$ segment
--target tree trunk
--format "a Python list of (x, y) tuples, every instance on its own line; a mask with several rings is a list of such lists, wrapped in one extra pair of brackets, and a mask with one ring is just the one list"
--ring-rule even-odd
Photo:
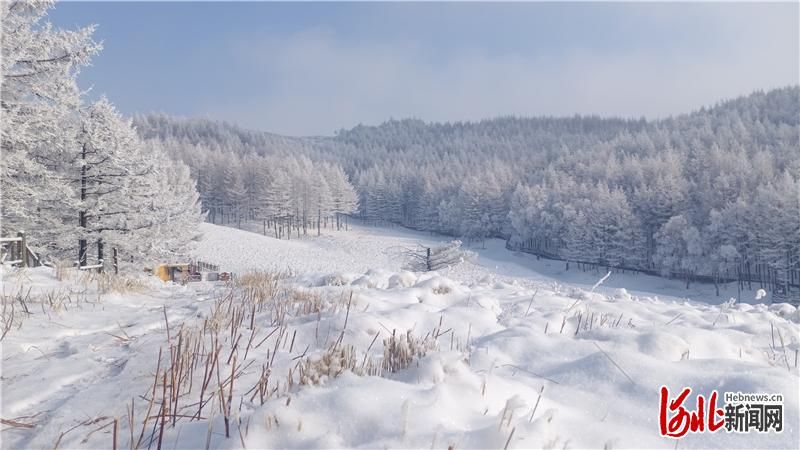
[(750, 263), (748, 260), (747, 265), (747, 275), (748, 289), (751, 290), (752, 290), (751, 274)]
[(97, 264), (99, 265), (98, 270), (97, 268), (98, 273), (102, 273), (104, 264), (103, 265), (104, 255), (104, 245), (101, 237), (97, 242), (98, 258)]
[[(83, 232), (83, 236), (79, 241), (79, 254), (78, 256), (79, 266), (87, 266), (87, 241), (85, 236), (87, 224), (86, 217), (86, 210), (82, 209), (79, 213), (79, 226), (84, 229)], [(87, 148), (85, 143), (82, 147), (81, 156), (83, 163), (81, 169), (81, 181), (80, 198), (83, 203), (86, 199), (86, 195), (87, 181), (86, 177), (87, 173), (87, 167), (85, 163)]]
[(716, 294), (717, 297), (719, 297), (719, 276), (720, 275), (716, 274), (714, 276), (714, 282)]

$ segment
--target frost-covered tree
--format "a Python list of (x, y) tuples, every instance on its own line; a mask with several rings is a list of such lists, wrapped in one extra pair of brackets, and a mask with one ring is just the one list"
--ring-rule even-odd
[(242, 166), (238, 159), (231, 158), (227, 160), (223, 170), (222, 183), (222, 194), (223, 204), (228, 216), (228, 221), (234, 221), (239, 227), (242, 216), (245, 212), (248, 193), (244, 183)]
[[(141, 118), (144, 137), (183, 142), (238, 159), (254, 154), (266, 160), (292, 161), (306, 156), (314, 167), (292, 189), (291, 197), (321, 172), (332, 192), (336, 189), (320, 164), (339, 166), (352, 182), (358, 197), (357, 214), (370, 222), (385, 221), (475, 240), (491, 237), (506, 238), (514, 248), (550, 257), (699, 278), (756, 283), (800, 293), (800, 273), (792, 239), (765, 232), (772, 225), (788, 236), (792, 232), (780, 211), (790, 211), (788, 194), (777, 194), (779, 184), (786, 191), (784, 178), (800, 179), (800, 87), (792, 86), (725, 101), (689, 114), (654, 121), (595, 117), (539, 118), (504, 117), (476, 122), (428, 123), (418, 120), (390, 120), (378, 126), (358, 126), (329, 137), (301, 138), (282, 137), (200, 119), (180, 120), (160, 115)], [(204, 200), (214, 195), (201, 189)], [(683, 218), (664, 228), (676, 216)], [(682, 241), (680, 249), (669, 241)]]
[[(75, 80), (78, 71), (101, 47), (91, 40), (93, 26), (76, 31), (58, 30), (41, 20), (53, 3), (48, 1), (13, 1), (0, 4), (2, 15), (2, 152), (2, 213), (4, 230), (28, 230), (34, 248), (45, 253), (45, 259), (75, 257), (84, 266), (97, 243), (97, 258), (103, 258), (101, 242), (123, 251), (125, 260), (140, 261), (160, 255), (185, 251), (186, 243), (194, 238), (201, 218), (194, 183), (185, 167), (169, 160), (163, 151), (145, 148), (130, 121), (122, 117), (106, 98), (85, 106)], [(158, 227), (166, 225), (184, 237), (177, 239), (159, 233)]]
[(75, 184), (78, 203), (77, 215), (78, 259), (82, 265), (86, 265), (90, 242), (97, 242), (103, 235), (112, 234), (117, 238), (144, 229), (148, 222), (136, 223), (131, 217), (141, 213), (139, 207), (153, 191), (145, 178), (153, 169), (153, 162), (144, 157), (139, 139), (129, 121), (124, 120), (107, 99), (103, 98), (80, 112), (80, 126), (76, 141), (77, 147), (73, 159), (65, 174)]
[(752, 213), (757, 220), (752, 235), (755, 242), (759, 260), (765, 264), (773, 271), (772, 282), (785, 295), (789, 292), (792, 279), (792, 271), (800, 270), (800, 181), (789, 174), (785, 174), (773, 182), (759, 187), (753, 197), (752, 202)]
[(88, 64), (91, 57), (101, 49), (92, 39), (94, 26), (72, 31), (56, 29), (42, 20), (53, 1), (0, 1), (0, 18), (2, 22), (2, 58), (0, 68), (2, 126), (0, 132), (2, 155), (0, 160), (1, 208), (3, 232), (24, 230), (35, 237), (30, 241), (37, 250), (46, 250), (64, 231), (60, 216), (51, 212), (71, 206), (66, 204), (75, 186), (52, 173), (75, 144), (71, 131), (80, 100), (80, 92), (75, 82), (75, 78), (80, 68)]
[(703, 240), (700, 232), (696, 227), (692, 226), (684, 216), (678, 215), (668, 220), (656, 234), (656, 251), (654, 257), (655, 262), (665, 274), (679, 274), (684, 276), (688, 287), (692, 276), (697, 274), (703, 263)]
[(156, 187), (155, 194), (147, 207), (148, 222), (147, 231), (140, 242), (141, 253), (151, 258), (169, 259), (174, 260), (187, 257), (200, 236), (199, 226), (205, 218), (205, 214), (201, 212), (199, 195), (194, 181), (191, 177), (189, 169), (184, 163), (164, 158), (165, 154), (157, 147), (152, 150), (152, 156), (159, 158), (163, 161), (150, 175)]
[(331, 210), (336, 216), (336, 223), (337, 229), (341, 229), (340, 218), (340, 214), (350, 214), (356, 211), (358, 207), (358, 196), (354, 186), (350, 183), (346, 174), (339, 165), (328, 165), (325, 172), (325, 178), (330, 191), (330, 197), (332, 205)]

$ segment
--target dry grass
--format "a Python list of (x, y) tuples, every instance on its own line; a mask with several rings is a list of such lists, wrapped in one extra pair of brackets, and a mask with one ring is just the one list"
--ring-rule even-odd
[[(438, 346), (437, 338), (453, 330), (441, 331), (441, 325), (423, 338), (415, 337), (411, 331), (384, 339), (383, 361), (371, 357), (370, 351), (381, 335), (378, 331), (364, 353), (344, 341), (349, 317), (359, 300), (350, 291), (330, 292), (284, 285), (285, 273), (254, 272), (242, 275), (226, 285), (210, 305), (207, 316), (195, 325), (171, 322), (168, 306), (164, 308), (164, 345), (152, 356), (153, 366), (147, 391), (136, 395), (127, 402), (124, 415), (78, 424), (76, 430), (86, 429), (95, 445), (101, 432), (112, 440), (107, 446), (132, 449), (149, 448), (159, 449), (180, 422), (211, 421), (214, 416), (222, 419), (225, 428), (218, 431), (228, 437), (237, 436), (243, 443), (248, 429), (239, 418), (239, 412), (244, 404), (256, 405), (280, 398), (291, 402), (290, 396), (298, 387), (322, 384), (347, 372), (360, 376), (380, 376), (402, 370)], [(87, 272), (76, 272), (80, 293), (65, 290), (50, 292), (33, 298), (25, 291), (4, 297), (1, 324), (3, 336), (15, 327), (19, 327), (31, 303), (41, 302), (43, 311), (62, 311), (94, 294), (94, 285), (98, 292), (138, 292), (148, 290), (147, 280)], [(316, 345), (328, 349), (306, 356), (312, 343), (301, 341), (309, 337), (291, 326), (292, 319), (309, 315), (328, 316), (341, 325), (341, 332), (317, 341)], [(110, 334), (121, 341), (132, 340), (123, 330), (120, 335)], [(68, 430), (60, 436), (56, 446), (62, 445)]]
[(414, 337), (410, 329), (404, 334), (398, 334), (394, 331), (392, 336), (384, 341), (384, 353), (381, 367), (385, 372), (393, 373), (408, 368), (414, 360), (425, 356), (428, 352), (436, 349), (438, 345), (436, 339), (429, 336), (422, 338)]
[[(593, 311), (589, 307), (576, 309), (571, 316), (576, 320), (576, 327), (573, 334), (576, 336), (581, 332), (586, 332), (591, 331), (595, 328), (618, 328), (622, 325), (631, 328), (635, 327), (631, 319), (626, 323), (622, 324), (624, 313), (617, 315), (613, 313), (601, 313)], [(563, 333), (565, 325), (568, 319), (564, 316), (561, 326), (560, 333)]]
[(441, 286), (437, 286), (432, 289), (432, 292), (437, 295), (444, 295), (450, 293), (452, 290), (450, 286), (446, 285), (439, 285)]
[(291, 272), (285, 271), (276, 271), (272, 272), (266, 271), (254, 271), (246, 273), (235, 278), (230, 284), (234, 288), (240, 291), (244, 301), (250, 303), (259, 304), (276, 298), (280, 290), (280, 281), (292, 277)]
[(346, 345), (344, 346), (333, 346), (319, 357), (315, 358), (306, 358), (300, 365), (299, 379), (301, 385), (315, 385), (324, 384), (327, 380), (338, 377), (344, 372), (349, 371), (360, 376), (381, 375), (381, 366), (376, 365), (371, 359), (365, 357), (363, 362), (359, 363), (357, 352), (353, 346)]
[[(0, 312), (0, 342), (4, 339), (9, 332), (13, 329), (19, 330), (22, 326), (24, 315), (27, 309), (24, 299), (17, 296), (4, 294), (0, 300), (3, 303)], [(16, 306), (18, 301), (20, 301), (20, 307)]]
[[(166, 307), (163, 312), (166, 347), (159, 350), (155, 372), (147, 395), (132, 399), (125, 419), (130, 430), (139, 430), (128, 437), (128, 445), (131, 449), (149, 447), (161, 448), (165, 430), (173, 429), (179, 421), (205, 421), (216, 415), (223, 418), (225, 437), (237, 432), (237, 408), (247, 400), (254, 403), (257, 397), (262, 404), (271, 398), (287, 393), (292, 384), (291, 370), (281, 390), (280, 380), (276, 380), (274, 387), (270, 385), (274, 357), (281, 343), (285, 343), (288, 331), (284, 325), (287, 314), (295, 310), (290, 305), (310, 303), (304, 296), (292, 296), (279, 287), (280, 273), (256, 272), (240, 276), (227, 285), (227, 289), (216, 298), (202, 326), (190, 327), (170, 323)], [(259, 360), (260, 374), (254, 386), (242, 394), (239, 380), (244, 374), (253, 372), (251, 368), (257, 361), (253, 351), (274, 338), (274, 349), (267, 351), (266, 361)], [(265, 317), (271, 317), (272, 326), (265, 330), (259, 327)], [(144, 399), (145, 406), (136, 405), (138, 399)]]
[(29, 286), (22, 286), (17, 291), (10, 294), (0, 294), (0, 340), (4, 339), (10, 331), (20, 329), (25, 319), (41, 310), (42, 314), (50, 316), (51, 312), (59, 313), (67, 310), (71, 307), (81, 308), (82, 305), (92, 303), (87, 300), (87, 294), (84, 290), (76, 292), (62, 288), (33, 294), (33, 288)]
[(71, 261), (64, 259), (55, 262), (53, 266), (55, 276), (58, 281), (63, 281), (70, 277), (74, 275), (75, 270)]
[(94, 275), (94, 280), (97, 284), (98, 293), (118, 293), (122, 294), (147, 292), (148, 288), (147, 280), (140, 277), (129, 277), (121, 275), (117, 275), (103, 273)]
[(289, 302), (293, 305), (294, 315), (299, 316), (313, 314), (319, 314), (326, 310), (330, 307), (330, 302), (326, 301), (320, 293), (316, 291), (300, 289), (293, 289), (287, 292)]
[(348, 284), (348, 281), (341, 275), (337, 274), (333, 274), (326, 277), (323, 283), (327, 286), (344, 286)]
[[(344, 314), (345, 323), (355, 300), (349, 292), (326, 296), (315, 290), (282, 286), (280, 273), (257, 272), (240, 276), (216, 298), (202, 324), (194, 328), (169, 323), (169, 313), (164, 310), (164, 328), (167, 345), (159, 353), (155, 372), (147, 395), (131, 399), (126, 419), (129, 429), (137, 429), (127, 440), (130, 448), (158, 447), (165, 433), (180, 421), (206, 421), (215, 415), (223, 419), (225, 436), (248, 431), (236, 420), (239, 408), (245, 403), (256, 405), (288, 396), (296, 387), (323, 383), (348, 371), (358, 375), (380, 375), (383, 367), (369, 358), (369, 348), (363, 356), (352, 346), (337, 340), (323, 353), (306, 357), (309, 346), (296, 345), (297, 331), (289, 328), (289, 318), (312, 314)], [(399, 361), (424, 353), (415, 338), (410, 344), (397, 342), (389, 352)], [(275, 356), (287, 352), (297, 364), (286, 369), (288, 373), (275, 374)], [(245, 374), (247, 385), (242, 387), (240, 380)]]

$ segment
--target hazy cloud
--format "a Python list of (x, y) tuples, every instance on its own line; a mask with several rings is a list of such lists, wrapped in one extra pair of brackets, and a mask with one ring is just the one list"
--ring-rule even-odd
[(343, 3), (221, 2), (199, 3), (151, 2), (95, 3), (59, 3), (50, 17), (63, 27), (99, 23), (97, 37), (105, 41), (105, 50), (81, 73), (80, 82), (95, 95), (107, 95), (127, 114), (161, 111), (182, 116), (200, 116), (237, 122), (248, 127), (293, 135), (326, 134), (361, 123), (377, 124), (390, 118), (412, 117), (438, 121), (474, 120), (502, 115), (560, 115), (587, 114), (658, 117), (686, 112), (721, 100), (798, 82), (800, 43), (798, 28), (800, 3)]
[[(437, 121), (473, 120), (500, 115), (557, 115), (588, 114), (659, 117), (680, 113), (757, 90), (798, 83), (798, 20), (786, 15), (797, 12), (797, 4), (771, 8), (752, 5), (723, 8), (713, 6), (692, 9), (693, 15), (680, 15), (680, 6), (657, 10), (639, 9), (628, 19), (649, 22), (663, 34), (655, 38), (659, 46), (633, 46), (621, 52), (610, 47), (598, 52), (589, 41), (585, 47), (573, 46), (555, 54), (493, 53), (479, 48), (460, 47), (439, 58), (433, 58), (424, 43), (410, 38), (390, 42), (368, 39), (357, 42), (337, 38), (336, 34), (316, 30), (280, 37), (255, 35), (232, 46), (237, 57), (251, 60), (255, 71), (264, 77), (265, 86), (244, 101), (233, 103), (220, 113), (248, 126), (291, 134), (329, 134), (340, 127), (350, 127), (358, 123), (377, 124), (389, 118), (413, 117)], [(633, 40), (646, 38), (653, 42), (653, 36), (629, 36)]]

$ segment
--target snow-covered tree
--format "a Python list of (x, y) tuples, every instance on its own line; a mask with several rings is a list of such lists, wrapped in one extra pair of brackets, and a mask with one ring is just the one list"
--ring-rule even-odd
[(53, 174), (66, 154), (75, 146), (74, 134), (70, 133), (80, 101), (80, 92), (75, 82), (75, 78), (80, 68), (88, 64), (91, 57), (101, 49), (92, 39), (94, 26), (72, 31), (56, 29), (42, 20), (53, 1), (0, 1), (0, 18), (2, 22), (2, 58), (0, 68), (2, 126), (0, 132), (2, 155), (0, 160), (1, 208), (3, 232), (24, 230), (34, 237), (30, 242), (37, 250), (46, 250), (64, 231), (60, 216), (51, 212), (70, 207), (67, 203), (75, 186)]
[[(794, 86), (767, 92), (759, 92), (681, 116), (650, 121), (592, 117), (538, 118), (504, 117), (476, 122), (428, 123), (418, 120), (390, 120), (378, 126), (360, 126), (338, 132), (335, 137), (288, 138), (201, 119), (179, 120), (160, 115), (141, 118), (145, 137), (185, 142), (231, 158), (249, 158), (254, 154), (288, 174), (293, 180), (291, 215), (300, 215), (300, 221), (315, 220), (314, 214), (302, 214), (306, 187), (315, 185), (314, 178), (322, 174), (331, 192), (331, 202), (337, 203), (336, 184), (325, 168), (329, 164), (348, 176), (356, 190), (359, 215), (369, 221), (386, 221), (475, 240), (491, 237), (507, 238), (513, 247), (540, 255), (613, 266), (717, 278), (732, 277), (769, 284), (785, 279), (783, 290), (800, 291), (800, 271), (790, 239), (772, 237), (765, 223), (791, 234), (777, 210), (789, 210), (786, 197), (772, 192), (785, 176), (800, 178), (800, 122), (800, 88)], [(665, 251), (672, 237), (680, 238), (685, 255), (675, 260)], [(309, 171), (298, 174), (291, 161), (309, 158)], [(204, 204), (215, 195), (200, 183)], [(684, 222), (666, 223), (680, 215)], [(683, 237), (682, 223), (690, 229)], [(685, 246), (692, 241), (692, 252)]]
[(248, 197), (248, 193), (244, 183), (242, 166), (238, 159), (230, 158), (224, 166), (222, 181), (222, 196), (224, 207), (227, 211), (229, 223), (232, 219), (239, 227), (242, 216), (245, 212), (245, 208)]
[(653, 257), (657, 265), (661, 268), (665, 275), (679, 274), (685, 277), (688, 286), (692, 277), (697, 274), (703, 263), (703, 242), (701, 232), (682, 215), (677, 215), (668, 220), (656, 234), (656, 251)]
[(145, 244), (142, 253), (151, 258), (169, 259), (174, 260), (187, 257), (200, 236), (199, 227), (206, 215), (200, 211), (200, 200), (194, 180), (190, 176), (189, 168), (180, 161), (174, 161), (164, 158), (165, 154), (155, 147), (152, 151), (152, 156), (161, 158), (162, 164), (150, 174), (156, 186), (156, 192), (147, 208), (148, 222), (147, 232), (141, 242)]
[(116, 238), (143, 230), (148, 225), (146, 220), (139, 223), (132, 219), (141, 213), (140, 207), (152, 192), (152, 188), (145, 177), (153, 171), (153, 162), (144, 157), (139, 139), (129, 121), (124, 120), (107, 99), (103, 98), (81, 112), (76, 151), (70, 165), (66, 169), (65, 175), (75, 184), (78, 203), (77, 217), (78, 259), (83, 266), (87, 263), (88, 243), (95, 242), (110, 233)]

